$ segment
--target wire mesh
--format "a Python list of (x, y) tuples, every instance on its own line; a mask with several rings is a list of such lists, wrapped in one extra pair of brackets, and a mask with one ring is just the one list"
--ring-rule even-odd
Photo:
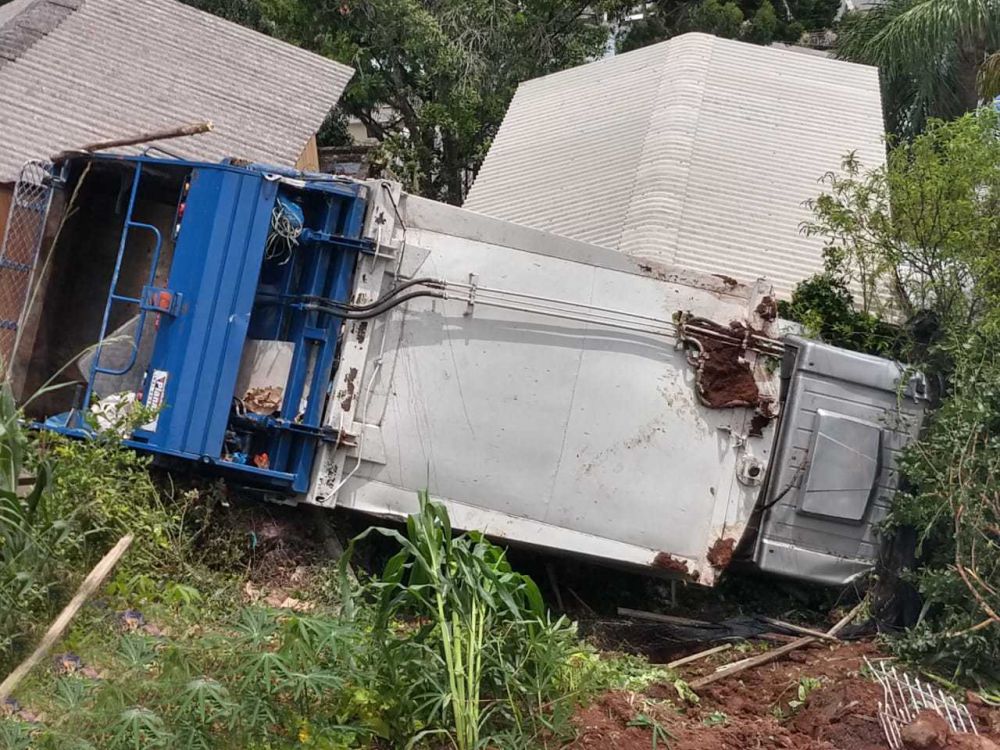
[(879, 704), (878, 717), (891, 750), (900, 750), (903, 746), (900, 730), (915, 719), (918, 713), (924, 710), (932, 710), (944, 718), (952, 732), (979, 734), (966, 705), (958, 703), (955, 698), (946, 694), (941, 690), (899, 671), (887, 660), (870, 661), (866, 659), (866, 663), (883, 690), (884, 701)]
[(53, 184), (53, 167), (50, 162), (33, 160), (25, 163), (13, 188), (9, 210), (3, 230), (3, 240), (0, 246), (0, 372), (6, 373), (6, 364), (11, 361), (15, 348), (38, 252), (44, 233), (46, 219), (52, 196)]

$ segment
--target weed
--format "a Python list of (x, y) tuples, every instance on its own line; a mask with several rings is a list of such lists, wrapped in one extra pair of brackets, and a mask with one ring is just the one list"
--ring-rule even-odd
[[(414, 671), (396, 659), (419, 657), (422, 664), (429, 659), (438, 669), (421, 668), (413, 677), (411, 698), (428, 726), (415, 735), (420, 738), (447, 731), (459, 750), (479, 748), (488, 720), (503, 717), (524, 729), (532, 706), (541, 706), (557, 692), (575, 645), (566, 621), (548, 621), (540, 593), (533, 580), (512, 570), (503, 551), (477, 533), (454, 536), (446, 510), (421, 492), (419, 512), (408, 519), (406, 536), (388, 528), (372, 530), (397, 540), (401, 551), (389, 560), (380, 578), (369, 586), (375, 597), (374, 635), (381, 640), (395, 670)], [(401, 640), (393, 633), (392, 622), (411, 622), (410, 636)]]
[(815, 690), (822, 686), (822, 679), (804, 676), (799, 679), (796, 691), (796, 698), (788, 702), (789, 708), (794, 712), (800, 709), (808, 700), (809, 695)]
[(627, 726), (643, 728), (651, 730), (652, 738), (652, 750), (657, 750), (661, 742), (665, 747), (669, 747), (669, 741), (675, 738), (658, 721), (644, 713), (641, 713), (628, 722)]
[(713, 711), (704, 718), (702, 723), (707, 726), (711, 727), (724, 726), (728, 724), (728, 717), (724, 712), (718, 711)]
[(76, 510), (61, 515), (51, 500), (51, 471), (49, 461), (38, 459), (28, 438), (20, 424), (9, 385), (5, 383), (0, 386), (0, 664), (9, 663), (17, 647), (23, 643), (38, 619), (47, 617), (65, 582), (60, 569), (63, 561), (77, 556), (86, 539), (76, 523)]
[(691, 688), (688, 683), (681, 679), (675, 679), (673, 685), (679, 698), (690, 705), (695, 705), (700, 702), (700, 698)]
[(580, 650), (571, 656), (571, 675), (582, 685), (595, 685), (604, 690), (619, 690), (638, 692), (655, 683), (673, 684), (677, 676), (671, 671), (659, 666), (652, 665), (643, 658), (630, 654), (602, 654), (585, 644), (581, 644)]

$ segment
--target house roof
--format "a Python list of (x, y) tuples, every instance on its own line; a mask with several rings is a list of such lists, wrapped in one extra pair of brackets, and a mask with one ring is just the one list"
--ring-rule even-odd
[(23, 162), (90, 143), (209, 119), (215, 127), (211, 133), (172, 140), (163, 144), (170, 152), (186, 158), (213, 161), (229, 156), (292, 166), (343, 91), (352, 74), (351, 68), (171, 0), (15, 0), (0, 7), (0, 183), (14, 180)]
[(703, 34), (688, 35), (521, 84), (464, 205), (472, 210), (624, 252), (643, 260), (751, 281), (767, 276), (782, 296), (788, 296), (795, 283), (822, 269), (823, 242), (800, 232), (800, 223), (811, 216), (804, 202), (819, 195), (821, 176), (840, 167), (842, 157), (852, 149), (868, 168), (884, 164), (883, 124), (877, 69), (827, 58), (726, 40)]

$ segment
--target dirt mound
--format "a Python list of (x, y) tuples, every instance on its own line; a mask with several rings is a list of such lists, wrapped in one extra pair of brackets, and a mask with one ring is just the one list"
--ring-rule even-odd
[(603, 696), (595, 703), (579, 711), (574, 718), (573, 722), (579, 734), (577, 738), (569, 747), (579, 750), (605, 750), (610, 747), (619, 750), (648, 750), (652, 745), (652, 730), (637, 726), (629, 726), (640, 714), (640, 696), (630, 693), (610, 693)]
[(598, 702), (578, 712), (573, 721), (579, 737), (567, 747), (576, 750), (650, 750), (655, 729), (650, 724), (661, 727), (657, 747), (668, 747), (672, 750), (744, 750), (751, 748), (762, 750), (785, 750), (795, 748), (810, 750), (833, 750), (830, 744), (816, 741), (791, 731), (770, 716), (729, 719), (724, 726), (708, 726), (699, 717), (704, 713), (696, 709), (683, 714), (667, 704), (651, 705), (645, 703), (643, 696), (631, 693), (612, 693), (602, 696)]
[[(653, 686), (644, 693), (611, 693), (576, 714), (573, 720), (579, 737), (567, 747), (577, 750), (620, 748), (627, 750), (650, 750), (655, 725), (660, 727), (658, 747), (666, 747), (665, 738), (669, 736), (669, 750), (842, 750), (884, 750), (888, 747), (877, 718), (877, 707), (883, 696), (879, 686), (861, 674), (864, 657), (878, 655), (874, 644), (862, 642), (832, 646), (821, 645), (790, 653), (788, 657), (712, 684), (700, 693), (700, 702), (692, 707), (662, 699), (673, 694), (672, 686)], [(982, 733), (991, 732), (994, 711), (975, 705), (973, 711)], [(718, 663), (708, 661), (693, 664), (682, 673), (686, 681), (714, 670)]]
[(835, 747), (853, 750), (883, 750), (887, 745), (874, 711), (882, 698), (882, 690), (871, 681), (860, 677), (850, 677), (810, 694), (808, 702), (788, 723), (794, 730), (813, 739), (826, 741)]

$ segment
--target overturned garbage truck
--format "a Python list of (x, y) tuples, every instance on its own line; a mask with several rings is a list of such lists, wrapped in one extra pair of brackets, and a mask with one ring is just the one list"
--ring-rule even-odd
[(62, 378), (79, 386), (48, 392), (32, 405), (45, 428), (84, 438), (130, 401), (149, 408), (148, 421), (124, 436), (125, 444), (173, 464), (202, 465), (274, 499), (399, 518), (413, 511), (423, 487), (447, 507), (456, 527), (480, 529), (496, 538), (711, 585), (735, 558), (750, 561), (764, 571), (827, 584), (842, 584), (870, 569), (878, 551), (877, 529), (897, 485), (896, 456), (919, 428), (926, 401), (924, 380), (895, 363), (780, 333), (775, 299), (765, 279), (750, 285), (639, 261), (611, 250), (409, 195), (389, 181), (356, 181), (234, 161), (199, 163), (167, 158), (87, 155), (63, 163), (56, 188), (74, 214), (47, 252), (23, 335), (34, 337), (26, 385)]

